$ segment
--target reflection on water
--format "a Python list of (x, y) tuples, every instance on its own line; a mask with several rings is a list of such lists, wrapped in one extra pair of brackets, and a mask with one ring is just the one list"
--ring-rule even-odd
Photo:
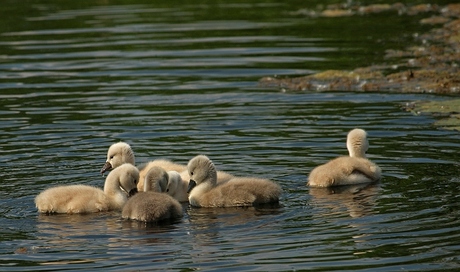
[(356, 185), (352, 185), (329, 188), (310, 188), (309, 192), (313, 197), (312, 202), (317, 206), (329, 208), (331, 213), (337, 212), (341, 212), (345, 209), (351, 217), (360, 217), (372, 214), (374, 213), (374, 207), (379, 194), (380, 188), (379, 184), (360, 184)]
[[(64, 250), (77, 251), (75, 252), (83, 251), (86, 245), (93, 240), (105, 240), (100, 246), (109, 248), (115, 242), (117, 242), (117, 233), (119, 229), (119, 220), (117, 214), (113, 214), (109, 216), (96, 213), (97, 214), (77, 215), (38, 215), (37, 224), (37, 239), (46, 240), (46, 244), (48, 251), (57, 252)], [(94, 224), (95, 221), (99, 224)]]
[(262, 208), (256, 207), (230, 207), (218, 209), (212, 208), (192, 208), (188, 211), (192, 234), (196, 237), (204, 236), (205, 237), (215, 237), (217, 234), (219, 229), (224, 228), (227, 230), (235, 228), (238, 229), (246, 225), (250, 228), (254, 223), (256, 221), (260, 220), (269, 215), (281, 214), (283, 208), (277, 207), (267, 207)]
[[(415, 23), (396, 24), (405, 18), (385, 14), (390, 20), (367, 18), (308, 18), (285, 15), (300, 8), (298, 3), (267, 4), (256, 0), (243, 3), (219, 3), (203, 1), (200, 5), (171, 2), (154, 4), (139, 0), (130, 5), (109, 5), (103, 1), (56, 2), (41, 0), (34, 4), (18, 1), (1, 9), (0, 40), (0, 162), (2, 173), (0, 196), (0, 269), (11, 271), (66, 270), (253, 270), (264, 271), (307, 270), (407, 270), (411, 271), (453, 269), (459, 266), (459, 179), (458, 154), (460, 139), (458, 132), (438, 130), (430, 126), (434, 117), (401, 112), (400, 104), (416, 100), (440, 100), (448, 98), (426, 94), (319, 92), (282, 92), (257, 88), (257, 80), (264, 76), (292, 76), (329, 69), (364, 66), (376, 61), (392, 42), (380, 42), (388, 35), (399, 44), (409, 42)], [(206, 154), (212, 158), (218, 169), (239, 175), (264, 177), (278, 182), (284, 188), (280, 207), (258, 207), (217, 209), (184, 207), (184, 218), (170, 224), (154, 225), (125, 220), (116, 212), (85, 215), (38, 215), (33, 200), (39, 192), (51, 186), (67, 184), (85, 184), (102, 187), (105, 179), (98, 173), (109, 145), (121, 140), (131, 143), (139, 164), (155, 158), (165, 157), (184, 164), (195, 155)], [(307, 188), (306, 183), (309, 171), (325, 161), (346, 153), (344, 139), (348, 131), (356, 126), (366, 129), (372, 139), (370, 159), (383, 168), (382, 183), (336, 188)], [(344, 29), (354, 34), (344, 36)]]

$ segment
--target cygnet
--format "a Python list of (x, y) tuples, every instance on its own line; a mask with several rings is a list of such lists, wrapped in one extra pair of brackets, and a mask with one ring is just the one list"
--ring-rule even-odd
[(353, 129), (348, 133), (347, 140), (347, 148), (349, 152), (349, 156), (344, 156), (336, 158), (328, 162), (313, 169), (310, 174), (308, 180), (308, 185), (314, 187), (326, 187), (342, 185), (348, 185), (364, 183), (372, 183), (380, 180), (381, 176), (381, 168), (366, 158), (366, 152), (368, 149), (369, 145), (366, 131), (362, 129)]
[(104, 186), (104, 190), (92, 186), (84, 185), (73, 185), (52, 187), (40, 193), (35, 199), (36, 206), (39, 212), (44, 213), (66, 213), (70, 214), (81, 213), (90, 213), (114, 210), (121, 210), (128, 199), (128, 196), (137, 192), (137, 183), (139, 179), (139, 173), (136, 167), (130, 164), (122, 164), (110, 173), (107, 177)]
[[(102, 168), (100, 172), (103, 174), (105, 172), (115, 168), (124, 163), (129, 163), (135, 165), (135, 158), (134, 153), (130, 145), (124, 142), (118, 142), (110, 146), (107, 154), (107, 158), (106, 162)], [(155, 166), (161, 167), (167, 171), (175, 171), (179, 172), (186, 171), (186, 166), (175, 163), (169, 160), (163, 159), (157, 159), (143, 164), (138, 167), (140, 177), (138, 185), (138, 191), (143, 191), (144, 185), (145, 176), (150, 169)]]
[(261, 204), (274, 203), (279, 202), (279, 197), (282, 191), (279, 185), (267, 179), (251, 177), (235, 177), (226, 182), (221, 183), (217, 183), (217, 171), (212, 161), (206, 155), (199, 155), (190, 160), (188, 164), (188, 170), (190, 178), (189, 186), (188, 190), (189, 194), (189, 201), (192, 206), (201, 207), (221, 207), (244, 206), (253, 206)]
[(183, 181), (180, 175), (177, 171), (170, 171), (166, 172), (163, 168), (157, 166), (153, 166), (147, 173), (145, 177), (144, 188), (143, 192), (151, 191), (165, 193), (171, 196), (177, 200), (181, 202), (188, 202), (188, 192), (187, 194), (188, 183), (187, 181)]
[[(122, 218), (148, 222), (158, 222), (168, 220), (173, 220), (182, 217), (183, 215), (182, 207), (178, 201), (166, 193), (161, 192), (166, 192), (168, 184), (168, 173), (164, 171), (161, 167), (154, 166), (147, 172), (145, 183), (144, 192), (140, 192), (129, 199), (123, 209), (122, 214)], [(179, 175), (175, 170), (174, 172), (179, 176)]]

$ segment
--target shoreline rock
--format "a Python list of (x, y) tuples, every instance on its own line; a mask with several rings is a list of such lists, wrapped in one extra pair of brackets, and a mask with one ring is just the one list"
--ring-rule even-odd
[(348, 16), (353, 16), (391, 11), (395, 10), (400, 14), (416, 15), (424, 12), (439, 13), (420, 21), (421, 24), (442, 24), (441, 28), (434, 28), (422, 35), (418, 35), (417, 39), (422, 44), (415, 46), (411, 46), (404, 50), (387, 50), (385, 58), (390, 60), (394, 59), (394, 63), (357, 68), (351, 71), (331, 70), (295, 78), (287, 78), (265, 77), (259, 80), (259, 86), (286, 89), (294, 91), (365, 91), (369, 92), (384, 91), (390, 91), (412, 93), (425, 93), (456, 94), (460, 93), (460, 70), (457, 63), (460, 59), (460, 4), (452, 4), (442, 7), (436, 5), (424, 4), (411, 7), (399, 3), (391, 5), (381, 4), (362, 7), (355, 6), (345, 7), (335, 5), (321, 11), (307, 11), (303, 10), (296, 12), (310, 16), (325, 16), (329, 17)]

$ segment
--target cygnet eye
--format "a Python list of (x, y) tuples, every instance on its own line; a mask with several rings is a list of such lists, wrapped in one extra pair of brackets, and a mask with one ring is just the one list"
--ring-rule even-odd
[(165, 190), (167, 191), (165, 192), (169, 192), (169, 188)]
[(193, 170), (191, 173), (190, 171), (190, 175), (193, 175), (194, 174)]
[(114, 156), (110, 156), (110, 159), (113, 159)]

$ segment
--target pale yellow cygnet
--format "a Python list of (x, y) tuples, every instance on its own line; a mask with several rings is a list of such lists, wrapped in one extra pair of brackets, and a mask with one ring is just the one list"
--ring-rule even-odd
[(217, 171), (212, 161), (207, 156), (199, 155), (190, 160), (188, 164), (188, 170), (190, 178), (189, 187), (189, 201), (192, 206), (201, 207), (221, 207), (244, 206), (252, 206), (260, 204), (273, 203), (278, 203), (280, 195), (282, 191), (279, 185), (267, 179), (248, 177), (235, 177), (226, 182), (221, 183), (217, 183)]
[(348, 185), (364, 183), (370, 183), (378, 181), (381, 179), (381, 168), (366, 158), (366, 152), (368, 149), (369, 145), (366, 131), (359, 129), (353, 129), (348, 133), (347, 140), (347, 148), (349, 152), (349, 156), (339, 157), (328, 162), (313, 169), (310, 174), (308, 180), (308, 185), (314, 187), (326, 187), (342, 185)]
[[(167, 190), (169, 174), (160, 167), (154, 165), (147, 173), (145, 183), (144, 192), (140, 192), (129, 199), (123, 209), (122, 214), (122, 218), (148, 222), (159, 222), (167, 220), (173, 220), (183, 216), (183, 212), (182, 207), (176, 199), (164, 192)], [(175, 171), (173, 171), (172, 176), (176, 173), (180, 178), (180, 175)]]
[[(235, 176), (224, 171), (217, 171), (217, 182), (218, 184), (227, 182), (232, 179), (236, 177)], [(186, 171), (180, 172), (180, 175), (183, 181), (187, 184), (187, 188), (189, 183), (190, 177), (188, 170), (184, 170)]]
[(180, 174), (176, 171), (170, 171), (166, 172), (163, 168), (157, 166), (153, 166), (147, 173), (145, 177), (144, 188), (143, 192), (151, 191), (165, 193), (171, 196), (177, 200), (181, 202), (188, 202), (188, 193), (187, 195), (188, 182), (182, 180)]
[(167, 172), (168, 176), (168, 182), (166, 187), (165, 192), (180, 202), (188, 202), (188, 195), (187, 191), (188, 187), (188, 181), (183, 180), (179, 172), (175, 171), (169, 171)]
[(102, 174), (106, 172), (116, 168), (121, 165), (127, 163), (135, 165), (135, 158), (134, 153), (130, 145), (124, 142), (117, 142), (119, 143), (112, 144), (109, 148), (107, 154), (107, 159), (104, 165), (100, 171)]
[[(118, 142), (110, 146), (107, 154), (107, 158), (106, 162), (100, 172), (103, 173), (110, 170), (115, 168), (124, 163), (129, 163), (135, 165), (135, 158), (134, 153), (130, 145), (124, 142)], [(175, 171), (179, 172), (186, 171), (186, 166), (175, 163), (169, 160), (161, 159), (157, 159), (152, 161), (145, 163), (139, 166), (139, 173), (140, 177), (138, 185), (138, 191), (143, 191), (145, 177), (147, 173), (152, 167), (157, 166), (162, 168), (168, 171)]]
[(140, 181), (138, 185), (138, 190), (141, 191), (144, 186), (143, 184), (145, 180), (145, 177), (148, 171), (153, 167), (160, 167), (164, 169), (166, 171), (174, 171), (179, 172), (184, 171), (185, 168), (186, 170), (186, 166), (175, 163), (169, 160), (163, 159), (156, 159), (154, 160), (143, 164), (138, 167), (140, 172)]
[(123, 164), (112, 171), (107, 177), (104, 186), (104, 190), (92, 186), (84, 185), (73, 185), (52, 187), (40, 193), (35, 199), (36, 206), (39, 212), (44, 213), (66, 213), (70, 214), (81, 213), (90, 213), (114, 210), (121, 210), (128, 199), (129, 195), (137, 192), (137, 183), (139, 179), (139, 173), (136, 167), (130, 164)]

